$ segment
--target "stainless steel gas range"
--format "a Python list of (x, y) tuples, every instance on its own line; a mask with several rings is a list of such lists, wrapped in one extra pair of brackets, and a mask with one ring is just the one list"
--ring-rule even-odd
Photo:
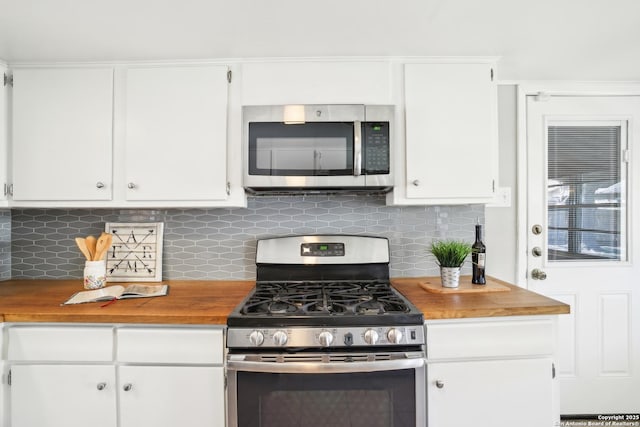
[(256, 256), (257, 272), (256, 287), (228, 318), (227, 348), (228, 396), (228, 425), (242, 427), (317, 427), (321, 426), (412, 427), (425, 425), (425, 343), (422, 313), (389, 284), (389, 244), (387, 239), (378, 237), (339, 235), (311, 235), (258, 240)]

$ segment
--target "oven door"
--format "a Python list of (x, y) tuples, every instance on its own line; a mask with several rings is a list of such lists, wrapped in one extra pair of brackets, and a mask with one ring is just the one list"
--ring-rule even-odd
[(343, 427), (411, 427), (424, 426), (426, 422), (425, 361), (423, 352), (386, 354), (382, 356), (374, 354), (306, 355), (230, 355), (227, 366), (228, 376), (228, 427), (318, 427), (322, 426)]

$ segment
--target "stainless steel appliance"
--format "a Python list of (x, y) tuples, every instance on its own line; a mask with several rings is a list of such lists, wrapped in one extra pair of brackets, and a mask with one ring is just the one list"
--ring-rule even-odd
[(338, 105), (287, 105), (283, 106), (243, 106), (244, 187), (252, 192), (275, 191), (291, 193), (346, 191), (389, 191), (393, 183), (391, 172), (391, 145), (393, 130), (394, 106)]
[(255, 289), (229, 316), (227, 337), (228, 427), (317, 427), (324, 426), (409, 427), (424, 426), (426, 421), (425, 368), (425, 342), (422, 313), (389, 284), (389, 244), (386, 238), (342, 235), (296, 236), (259, 240), (257, 246), (257, 281)]

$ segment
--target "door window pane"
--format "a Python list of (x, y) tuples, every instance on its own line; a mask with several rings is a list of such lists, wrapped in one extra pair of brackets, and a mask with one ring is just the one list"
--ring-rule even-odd
[(556, 261), (626, 260), (626, 239), (624, 234), (626, 229), (626, 166), (623, 161), (623, 125), (566, 125), (555, 123), (547, 127), (548, 146), (547, 185), (548, 233), (548, 260)]

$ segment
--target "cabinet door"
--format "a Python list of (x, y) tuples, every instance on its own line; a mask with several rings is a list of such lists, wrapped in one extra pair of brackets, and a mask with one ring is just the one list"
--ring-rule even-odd
[[(0, 201), (5, 201), (7, 198), (8, 189), (7, 176), (7, 123), (8, 116), (7, 101), (7, 84), (4, 83), (5, 79), (8, 79), (7, 69), (4, 65), (0, 64), (0, 79), (3, 79), (0, 83), (0, 187), (2, 187), (0, 194)], [(6, 206), (6, 202), (1, 205)]]
[(126, 97), (126, 199), (132, 201), (186, 201), (223, 200), (227, 198), (227, 95), (228, 87), (226, 66), (211, 65), (207, 66), (184, 66), (131, 68), (127, 70)]
[(10, 404), (11, 410), (11, 427), (116, 427), (115, 368), (112, 366), (64, 365), (12, 365), (11, 370)]
[(13, 200), (31, 201), (111, 200), (112, 166), (113, 69), (109, 68), (38, 68), (38, 69), (14, 69), (13, 106)]
[(438, 427), (478, 426), (505, 427), (537, 427), (554, 425), (553, 412), (553, 393), (552, 364), (551, 359), (536, 359), (476, 361), (466, 361), (429, 364), (427, 369), (428, 425)]
[(493, 201), (497, 172), (496, 89), (490, 64), (405, 64), (406, 149), (406, 197), (410, 199), (422, 199), (436, 203), (481, 203)]
[(390, 66), (388, 62), (362, 61), (318, 61), (292, 62), (246, 63), (242, 65), (242, 105), (318, 104), (390, 104)]
[(119, 370), (120, 398), (120, 427), (137, 427), (141, 426), (168, 427), (182, 426), (197, 427), (224, 427), (225, 421), (224, 394), (224, 379), (222, 367), (186, 367), (164, 366), (121, 366)]

